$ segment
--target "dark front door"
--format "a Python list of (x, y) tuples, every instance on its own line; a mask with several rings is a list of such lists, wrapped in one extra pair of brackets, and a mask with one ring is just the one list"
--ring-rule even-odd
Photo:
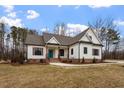
[(49, 58), (53, 58), (53, 50), (49, 50), (48, 57)]

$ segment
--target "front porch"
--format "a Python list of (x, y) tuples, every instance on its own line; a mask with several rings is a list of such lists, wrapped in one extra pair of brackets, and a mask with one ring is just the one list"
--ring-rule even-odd
[(54, 61), (58, 62), (62, 60), (63, 59), (68, 59), (69, 57), (69, 50), (67, 46), (51, 45), (47, 45), (45, 46), (46, 48), (46, 59), (48, 59), (50, 63), (51, 62), (56, 62)]

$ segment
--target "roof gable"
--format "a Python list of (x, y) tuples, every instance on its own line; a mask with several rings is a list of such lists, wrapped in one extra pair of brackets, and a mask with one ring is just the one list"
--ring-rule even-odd
[(93, 42), (91, 43), (97, 44), (101, 44), (100, 40), (99, 39), (93, 29), (90, 28), (87, 32), (87, 34), (86, 32), (87, 36), (92, 38), (93, 39), (89, 39)]
[(55, 37), (53, 37), (46, 43), (58, 44), (60, 44)]
[(92, 42), (92, 41), (86, 33), (79, 41), (81, 41)]
[(80, 41), (84, 41), (94, 44), (102, 45), (102, 44), (100, 40), (97, 36), (96, 32), (93, 32), (95, 31), (91, 28), (89, 28), (87, 29), (75, 37), (78, 37), (77, 42)]
[(70, 41), (71, 43), (72, 37), (64, 36), (56, 34), (47, 33), (43, 33), (44, 42), (46, 43), (53, 37), (57, 40), (56, 43), (58, 40), (59, 44), (64, 45), (69, 45)]

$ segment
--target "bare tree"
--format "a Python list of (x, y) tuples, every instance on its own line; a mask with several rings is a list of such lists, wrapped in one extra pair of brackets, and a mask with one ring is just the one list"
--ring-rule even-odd
[[(90, 23), (89, 22), (89, 26), (95, 30), (96, 30), (97, 33), (99, 38), (104, 46), (105, 48), (105, 53), (109, 52), (110, 50), (110, 46), (114, 43), (112, 42), (118, 41), (119, 42), (120, 37), (118, 32), (117, 25), (115, 25), (113, 21), (114, 21), (113, 18), (109, 17), (107, 18), (97, 18), (94, 22)], [(118, 44), (117, 42), (116, 44)]]
[(64, 23), (57, 23), (54, 28), (54, 33), (57, 34), (65, 36), (66, 30), (66, 24)]
[(7, 34), (6, 41), (6, 55), (8, 60), (10, 58), (9, 54), (9, 50), (10, 46), (9, 47), (10, 39), (10, 34)]
[(5, 29), (5, 25), (3, 21), (1, 24), (0, 22), (0, 52), (2, 59), (4, 55), (4, 41)]
[(64, 35), (65, 37), (66, 29), (66, 25), (67, 24), (63, 23), (61, 25), (61, 35)]

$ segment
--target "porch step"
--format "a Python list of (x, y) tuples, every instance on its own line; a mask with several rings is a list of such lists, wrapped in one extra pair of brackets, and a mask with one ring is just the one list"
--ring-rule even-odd
[(56, 58), (50, 58), (49, 61), (52, 62), (60, 62), (60, 59)]

